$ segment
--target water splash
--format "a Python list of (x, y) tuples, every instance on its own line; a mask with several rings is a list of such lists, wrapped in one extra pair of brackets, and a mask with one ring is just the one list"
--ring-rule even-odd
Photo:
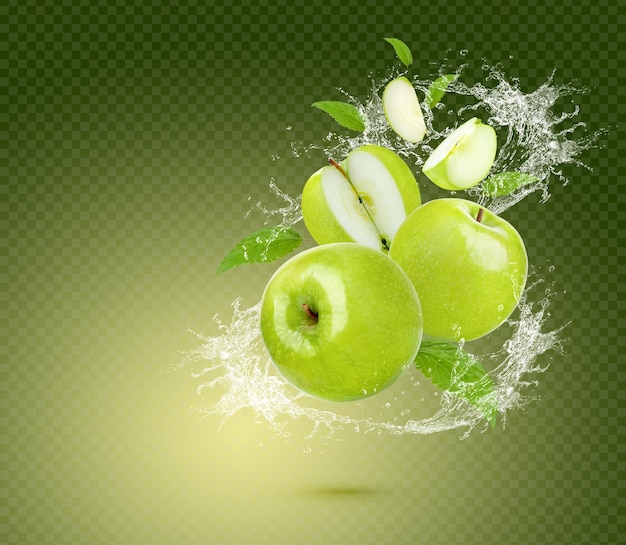
[[(355, 136), (333, 131), (325, 137), (322, 143), (305, 144), (294, 142), (291, 147), (296, 155), (320, 151), (326, 155), (342, 158), (355, 148), (365, 144), (375, 144), (393, 149), (418, 171), (440, 141), (470, 117), (477, 116), (495, 128), (499, 139), (498, 153), (491, 173), (515, 171), (530, 175), (535, 178), (535, 182), (524, 185), (510, 195), (490, 198), (481, 184), (469, 190), (467, 194), (497, 215), (533, 193), (540, 192), (542, 203), (550, 197), (549, 184), (556, 179), (565, 185), (570, 181), (561, 168), (567, 165), (591, 170), (580, 157), (583, 152), (596, 146), (607, 130), (589, 131), (585, 123), (577, 119), (581, 108), (572, 100), (569, 105), (569, 111), (561, 111), (564, 99), (589, 92), (589, 89), (570, 84), (554, 84), (554, 71), (547, 80), (534, 91), (527, 93), (522, 90), (518, 81), (508, 77), (499, 66), (491, 67), (485, 64), (482, 68), (487, 72), (485, 79), (490, 85), (481, 82), (471, 85), (463, 83), (463, 72), (467, 65), (462, 65), (455, 71), (457, 78), (447, 86), (447, 97), (432, 109), (422, 105), (427, 132), (422, 142), (416, 144), (404, 141), (393, 132), (386, 121), (382, 105), (382, 92), (387, 83), (401, 73), (393, 68), (387, 76), (378, 81), (372, 81), (371, 95), (363, 102), (342, 90), (348, 102), (356, 106), (365, 121), (365, 131)], [(413, 83), (420, 97), (424, 97), (436, 77), (421, 79), (414, 76)], [(450, 97), (471, 100), (470, 104), (461, 104), (455, 111), (444, 104)]]
[[(356, 431), (401, 434), (428, 434), (465, 427), (465, 438), (477, 426), (487, 427), (483, 414), (465, 401), (448, 392), (431, 392), (432, 397), (438, 398), (439, 407), (433, 415), (418, 419), (408, 417), (412, 405), (417, 404), (429, 387), (419, 382), (429, 382), (413, 367), (397, 382), (377, 396), (356, 402), (339, 404), (314, 399), (292, 387), (275, 369), (262, 340), (259, 324), (260, 303), (241, 309), (241, 298), (233, 301), (233, 316), (229, 325), (214, 317), (221, 334), (214, 336), (199, 336), (203, 343), (188, 356), (182, 366), (193, 369), (192, 375), (201, 381), (197, 392), (206, 402), (195, 410), (205, 415), (220, 415), (223, 422), (242, 410), (251, 409), (257, 420), (265, 422), (275, 433), (288, 435), (289, 422), (306, 418), (311, 424), (310, 436), (324, 429), (329, 434), (349, 426)], [(525, 292), (520, 303), (518, 316), (508, 322), (514, 332), (498, 351), (479, 357), (485, 362), (490, 362), (493, 367), (490, 373), (495, 386), (491, 401), (498, 409), (500, 422), (505, 425), (507, 412), (524, 406), (534, 398), (526, 389), (537, 384), (536, 375), (545, 371), (546, 367), (537, 364), (537, 357), (550, 350), (561, 350), (560, 332), (562, 328), (545, 332), (545, 322), (548, 316), (551, 296), (546, 295), (538, 303), (531, 300), (542, 290), (544, 280), (536, 279)], [(371, 416), (372, 408), (385, 407), (377, 419)]]
[[(581, 152), (594, 146), (605, 131), (591, 134), (584, 123), (578, 120), (579, 108), (572, 101), (569, 111), (555, 112), (559, 100), (587, 91), (569, 84), (555, 85), (554, 72), (545, 83), (530, 93), (523, 92), (515, 79), (507, 77), (499, 67), (482, 66), (487, 73), (485, 83), (465, 84), (462, 77), (466, 64), (456, 70), (458, 77), (448, 88), (446, 97), (433, 110), (423, 107), (428, 133), (421, 143), (415, 144), (400, 140), (389, 127), (383, 112), (381, 97), (385, 84), (401, 73), (394, 67), (380, 80), (371, 82), (371, 94), (364, 102), (341, 90), (347, 101), (355, 105), (365, 121), (365, 130), (362, 134), (346, 136), (344, 131), (328, 133), (320, 143), (306, 144), (297, 141), (292, 144), (293, 156), (315, 153), (342, 159), (352, 150), (364, 144), (377, 144), (394, 150), (418, 171), (438, 143), (467, 118), (477, 115), (494, 127), (499, 136), (499, 150), (492, 172), (517, 171), (532, 175), (536, 180), (507, 196), (491, 198), (480, 185), (469, 191), (469, 196), (498, 214), (531, 194), (539, 192), (543, 203), (550, 195), (549, 186), (555, 179), (566, 185), (570, 181), (561, 169), (565, 166), (588, 168), (580, 158)], [(314, 399), (293, 388), (275, 369), (261, 338), (259, 323), (260, 303), (241, 309), (241, 299), (235, 299), (230, 324), (225, 324), (216, 316), (219, 335), (199, 335), (202, 344), (180, 365), (201, 382), (197, 390), (204, 403), (194, 409), (205, 415), (219, 415), (223, 421), (245, 409), (252, 410), (257, 420), (264, 422), (277, 434), (288, 435), (290, 423), (304, 419), (311, 423), (311, 436), (325, 429), (328, 434), (347, 427), (364, 433), (429, 434), (452, 429), (465, 429), (464, 438), (477, 427), (487, 429), (488, 425), (479, 409), (449, 392), (438, 392), (414, 366), (390, 387), (375, 396), (356, 402), (337, 404)], [(563, 352), (562, 326), (551, 329), (547, 326), (555, 290), (547, 287), (541, 271), (533, 271), (514, 317), (494, 333), (464, 348), (474, 354), (488, 371), (494, 383), (491, 404), (497, 407), (499, 424), (505, 427), (508, 412), (524, 407), (536, 398), (533, 387), (538, 384), (538, 377), (548, 366), (538, 364), (541, 355), (550, 351)], [(269, 185), (270, 192), (284, 204), (275, 206), (256, 202), (247, 214), (259, 210), (267, 223), (293, 226), (301, 220), (300, 196), (294, 198), (283, 192), (272, 179)], [(441, 66), (435, 76), (423, 79), (413, 78), (415, 88), (424, 95), (437, 76), (451, 71)]]
[(400, 140), (390, 128), (384, 114), (382, 102), (382, 92), (389, 81), (400, 74), (399, 70), (392, 68), (387, 76), (379, 81), (371, 80), (371, 89), (370, 94), (364, 102), (357, 97), (352, 96), (342, 89), (338, 90), (344, 95), (345, 100), (356, 107), (364, 121), (365, 128), (362, 133), (347, 135), (343, 132), (329, 132), (320, 143), (312, 143), (292, 142), (292, 151), (295, 156), (314, 153), (321, 151), (325, 156), (342, 159), (352, 150), (363, 145), (372, 144), (386, 147), (393, 150), (408, 161), (418, 165), (422, 165), (425, 159), (420, 152), (421, 147), (434, 137), (432, 125), (428, 123), (429, 112), (424, 113), (429, 129), (427, 136), (421, 144), (415, 144)]
[(470, 88), (459, 81), (455, 88), (456, 92), (469, 94), (479, 100), (476, 104), (468, 107), (458, 113), (484, 108), (488, 114), (487, 122), (495, 127), (502, 141), (491, 173), (516, 171), (536, 177), (536, 182), (523, 186), (510, 195), (491, 198), (484, 193), (482, 184), (468, 192), (489, 209), (498, 214), (535, 192), (541, 192), (541, 203), (550, 198), (549, 185), (552, 180), (559, 180), (564, 186), (570, 182), (562, 170), (562, 166), (569, 165), (591, 170), (580, 158), (582, 152), (595, 146), (604, 131), (589, 134), (585, 122), (577, 121), (580, 108), (574, 101), (570, 102), (571, 110), (558, 113), (555, 110), (565, 98), (589, 92), (589, 90), (569, 84), (557, 85), (553, 83), (555, 72), (551, 74), (548, 80), (531, 93), (524, 93), (517, 82), (509, 82), (501, 70), (494, 68), (489, 78), (497, 82), (495, 86), (488, 87), (479, 82)]
[[(266, 225), (272, 223), (276, 226), (276, 217), (280, 218), (279, 226), (290, 227), (296, 224), (302, 219), (301, 204), (301, 194), (296, 197), (292, 197), (280, 189), (276, 183), (275, 179), (271, 178), (269, 184), (269, 189), (272, 194), (280, 200), (284, 201), (283, 206), (277, 207), (277, 205), (268, 205), (258, 200), (245, 215), (246, 218), (254, 211), (260, 212), (265, 218), (264, 223)], [(251, 201), (252, 197), (247, 199)]]

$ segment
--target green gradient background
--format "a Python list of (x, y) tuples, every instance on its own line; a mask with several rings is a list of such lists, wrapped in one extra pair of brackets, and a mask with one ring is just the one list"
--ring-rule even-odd
[[(211, 7), (202, 2), (148, 3), (10, 0), (1, 11), (2, 362), (1, 543), (30, 544), (457, 543), (617, 543), (626, 529), (617, 512), (624, 509), (624, 278), (617, 263), (623, 254), (624, 130), (624, 32), (613, 2), (505, 5), (421, 5), (412, 1), (366, 8), (363, 1), (326, 2), (323, 7)], [(581, 116), (593, 130), (611, 126), (604, 148), (588, 151), (583, 158), (593, 169), (568, 168), (570, 186), (554, 185), (553, 197), (541, 207), (533, 197), (506, 213), (526, 239), (532, 264), (555, 266), (554, 325), (570, 319), (568, 354), (544, 356), (542, 363), (551, 365), (535, 390), (542, 399), (509, 417), (507, 426), (459, 442), (460, 432), (401, 437), (344, 433), (333, 439), (305, 440), (306, 422), (292, 427), (292, 440), (275, 437), (249, 413), (241, 413), (217, 432), (218, 419), (199, 419), (185, 410), (199, 401), (189, 373), (166, 372), (199, 342), (188, 329), (215, 334), (214, 314), (230, 317), (230, 301), (241, 295), (244, 306), (256, 303), (273, 268), (241, 268), (216, 278), (214, 270), (228, 248), (259, 225), (260, 216), (243, 217), (255, 201), (268, 199), (269, 178), (294, 195), (324, 157), (292, 157), (290, 142), (317, 143), (335, 125), (308, 106), (317, 99), (340, 99), (339, 86), (362, 98), (369, 92), (369, 75), (382, 74), (394, 57), (384, 36), (400, 37), (411, 45), (417, 62), (430, 70), (446, 58), (503, 64), (528, 92), (544, 82), (555, 68), (556, 83), (575, 82), (594, 89), (580, 98)]]

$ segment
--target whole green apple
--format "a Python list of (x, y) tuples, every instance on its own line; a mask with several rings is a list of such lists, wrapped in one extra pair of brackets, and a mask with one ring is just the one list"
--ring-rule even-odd
[(419, 349), (422, 335), (422, 322), (420, 302), (409, 277), (394, 261), (380, 251), (355, 243), (333, 243), (306, 250), (284, 263), (268, 282), (262, 298), (260, 320), (262, 337), (274, 364), (286, 379), (301, 390), (315, 397), (336, 401), (354, 400), (372, 395), (393, 383), (414, 360)]
[(364, 145), (352, 151), (341, 165), (331, 160), (331, 164), (320, 169), (306, 181), (302, 195), (302, 214), (307, 229), (318, 244), (337, 242), (357, 242), (387, 252), (398, 228), (407, 215), (421, 203), (420, 191), (411, 169), (398, 155), (386, 148), (374, 145)]
[(435, 199), (417, 208), (405, 221), (398, 231), (388, 255), (407, 272), (413, 283), (421, 301), (424, 324), (424, 334), (432, 337), (458, 341), (476, 339), (494, 330), (504, 322), (516, 307), (525, 286), (528, 266), (525, 246), (519, 234), (508, 222), (476, 203), (458, 198)]

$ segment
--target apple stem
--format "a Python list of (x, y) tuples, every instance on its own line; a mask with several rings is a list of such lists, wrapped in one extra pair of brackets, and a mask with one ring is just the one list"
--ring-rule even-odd
[(481, 207), (478, 212), (476, 219), (476, 221), (480, 223), (482, 219), (484, 212), (484, 208)]
[(348, 179), (347, 173), (345, 171), (333, 158), (329, 157), (328, 162), (334, 167), (347, 179)]
[(306, 314), (316, 323), (317, 323), (318, 319), (318, 313), (311, 309), (307, 303), (303, 303), (301, 307)]

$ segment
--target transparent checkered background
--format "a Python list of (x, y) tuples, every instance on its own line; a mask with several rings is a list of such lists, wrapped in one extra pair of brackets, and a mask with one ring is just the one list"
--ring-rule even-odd
[[(107, 2), (10, 0), (1, 10), (2, 184), (2, 476), (0, 542), (9, 544), (186, 543), (447, 543), (618, 543), (626, 528), (617, 516), (624, 508), (624, 405), (623, 246), (624, 98), (625, 77), (618, 61), (625, 31), (615, 3), (448, 4), (328, 2), (299, 7), (264, 3), (247, 6), (212, 6), (204, 2)], [(602, 146), (583, 155), (592, 170), (570, 167), (571, 184), (554, 187), (552, 197), (544, 206), (531, 199), (506, 213), (526, 239), (532, 264), (556, 267), (551, 276), (560, 295), (553, 306), (553, 324), (568, 322), (566, 354), (547, 354), (542, 361), (550, 366), (537, 385), (538, 401), (509, 417), (506, 428), (460, 440), (457, 431), (429, 437), (395, 437), (345, 433), (335, 439), (275, 438), (249, 414), (241, 414), (218, 431), (213, 419), (199, 420), (184, 410), (197, 401), (191, 377), (165, 371), (199, 342), (187, 329), (211, 331), (213, 314), (229, 315), (230, 301), (241, 295), (246, 305), (257, 302), (272, 268), (241, 268), (216, 278), (214, 270), (227, 249), (259, 224), (261, 216), (244, 214), (258, 200), (267, 200), (269, 179), (294, 195), (323, 157), (291, 157), (291, 142), (315, 143), (336, 126), (309, 105), (316, 100), (341, 98), (338, 86), (359, 97), (369, 93), (370, 79), (394, 62), (387, 36), (399, 37), (412, 46), (416, 66), (429, 70), (446, 60), (476, 65), (501, 62), (528, 91), (544, 82), (556, 68), (555, 82), (574, 81), (591, 89), (581, 100), (581, 114), (591, 129), (610, 128)]]

